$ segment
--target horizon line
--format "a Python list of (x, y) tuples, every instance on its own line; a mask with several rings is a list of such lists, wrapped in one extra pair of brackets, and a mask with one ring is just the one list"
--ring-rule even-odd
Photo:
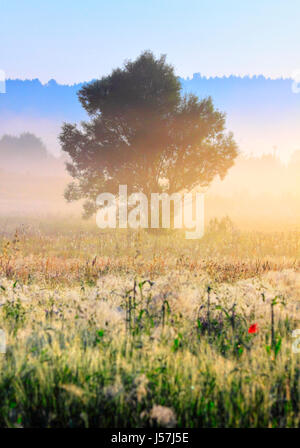
[[(205, 80), (228, 79), (233, 78), (254, 80), (256, 79), (263, 78), (267, 81), (293, 81), (293, 77), (286, 77), (282, 76), (278, 77), (273, 77), (262, 74), (248, 74), (242, 75), (234, 74), (226, 75), (218, 76), (220, 75), (212, 76), (203, 75), (199, 72), (196, 72), (191, 76), (184, 77), (180, 76), (176, 76), (182, 81), (191, 81), (195, 78)], [(96, 78), (92, 78), (87, 81), (82, 81), (71, 83), (62, 83), (58, 82), (55, 78), (50, 78), (47, 82), (43, 82), (38, 78), (7, 78), (4, 82), (12, 82), (16, 81), (25, 82), (30, 82), (37, 81), (43, 86), (47, 86), (51, 83), (56, 84), (60, 86), (64, 86), (73, 87), (79, 85), (89, 83), (101, 79), (100, 77)], [(104, 77), (108, 75), (103, 75)]]

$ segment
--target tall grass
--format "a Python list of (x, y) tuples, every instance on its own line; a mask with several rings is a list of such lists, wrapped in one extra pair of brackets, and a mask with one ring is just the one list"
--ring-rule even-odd
[[(86, 228), (71, 231), (59, 225), (56, 233), (45, 224), (42, 229), (19, 226), (2, 234), (0, 245), (0, 327), (5, 331), (7, 339), (7, 354), (0, 354), (0, 426), (19, 427), (39, 426), (48, 427), (142, 427), (146, 426), (183, 427), (300, 427), (300, 354), (292, 352), (292, 331), (299, 326), (300, 310), (299, 233), (288, 233), (281, 235), (251, 233), (241, 233), (227, 220), (212, 223), (204, 239), (198, 242), (187, 241), (180, 235), (165, 234), (157, 236), (143, 232), (104, 232), (100, 235)], [(249, 334), (249, 327), (257, 323), (257, 331)]]

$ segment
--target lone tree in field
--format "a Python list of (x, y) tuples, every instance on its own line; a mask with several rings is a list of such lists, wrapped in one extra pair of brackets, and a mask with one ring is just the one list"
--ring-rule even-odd
[(170, 194), (182, 191), (190, 191), (197, 186), (208, 186), (216, 175), (223, 179), (237, 155), (237, 148), (232, 135), (225, 133), (225, 116), (214, 108), (211, 98), (201, 100), (195, 95), (181, 96), (181, 86), (172, 66), (168, 65), (164, 55), (157, 60), (152, 53), (148, 51), (143, 53), (134, 62), (128, 61), (123, 68), (114, 70), (110, 75), (82, 87), (78, 94), (80, 102), (90, 116), (90, 121), (82, 123), (80, 128), (72, 124), (64, 124), (60, 137), (62, 148), (71, 157), (71, 162), (67, 164), (67, 170), (74, 179), (65, 192), (65, 197), (69, 201), (85, 198), (84, 208), (86, 216), (90, 216), (96, 209), (96, 197), (103, 192), (118, 194), (119, 183), (128, 185), (128, 194), (137, 191), (145, 194), (166, 192)]

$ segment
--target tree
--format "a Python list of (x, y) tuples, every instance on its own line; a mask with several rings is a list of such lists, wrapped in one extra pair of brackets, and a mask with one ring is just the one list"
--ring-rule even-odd
[(0, 157), (7, 160), (17, 161), (21, 161), (26, 163), (27, 160), (37, 160), (42, 161), (47, 159), (47, 151), (41, 139), (35, 136), (34, 134), (28, 132), (22, 134), (18, 137), (15, 136), (5, 135), (1, 138), (0, 143)]
[(147, 194), (166, 192), (170, 194), (184, 190), (190, 191), (197, 186), (208, 186), (216, 175), (224, 177), (237, 155), (237, 148), (232, 135), (225, 132), (225, 115), (214, 108), (211, 98), (201, 100), (193, 94), (181, 96), (181, 86), (172, 66), (167, 65), (165, 55), (157, 59), (147, 50), (134, 61), (126, 62), (123, 68), (114, 69), (110, 75), (83, 86), (78, 94), (80, 102), (91, 118), (89, 122), (82, 122), (80, 126), (64, 123), (60, 137), (62, 148), (70, 157), (71, 161), (66, 165), (68, 171), (74, 179), (65, 192), (65, 197), (69, 201), (85, 198), (84, 208), (86, 217), (96, 211), (96, 197), (103, 192), (118, 193), (119, 184), (127, 184), (128, 194), (137, 191)]
[(19, 136), (4, 135), (0, 140), (0, 168), (6, 170), (13, 172), (36, 171), (40, 169), (43, 165), (47, 166), (48, 159), (49, 157), (46, 148), (41, 139), (32, 134), (27, 132), (22, 134)]

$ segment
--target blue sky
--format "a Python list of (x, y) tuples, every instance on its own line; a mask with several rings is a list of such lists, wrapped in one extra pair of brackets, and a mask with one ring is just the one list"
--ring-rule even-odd
[(11, 78), (39, 78), (43, 83), (54, 77), (60, 83), (71, 83), (90, 80), (108, 73), (114, 68), (121, 65), (125, 59), (134, 59), (145, 49), (150, 49), (157, 55), (166, 54), (180, 76), (187, 77), (198, 71), (207, 76), (238, 74), (262, 74), (273, 77), (290, 77), (293, 72), (300, 69), (300, 0), (110, 0), (0, 0), (0, 68)]

